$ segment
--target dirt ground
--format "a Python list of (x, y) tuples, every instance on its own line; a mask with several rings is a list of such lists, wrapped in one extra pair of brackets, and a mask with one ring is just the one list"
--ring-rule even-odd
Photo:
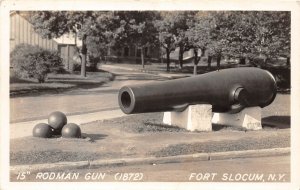
[(82, 139), (66, 139), (59, 137), (45, 139), (32, 137), (28, 137), (11, 140), (11, 148), (10, 157), (11, 165), (27, 164), (48, 163), (67, 161), (74, 161), (104, 159), (110, 159), (130, 157), (163, 156), (169, 156), (202, 152), (212, 152), (242, 150), (271, 148), (286, 147), (290, 147), (290, 128), (282, 129), (265, 126), (264, 130), (256, 131), (246, 131), (228, 127), (215, 128), (215, 132), (189, 132), (179, 128), (166, 126), (161, 124), (162, 113), (153, 113), (149, 114), (142, 114), (110, 120), (99, 121), (86, 124), (81, 126), (82, 134)]

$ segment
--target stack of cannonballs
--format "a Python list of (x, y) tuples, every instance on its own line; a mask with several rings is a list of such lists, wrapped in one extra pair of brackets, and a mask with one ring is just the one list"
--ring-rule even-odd
[(53, 136), (54, 135), (60, 135), (65, 138), (80, 138), (81, 136), (81, 130), (79, 126), (77, 124), (73, 123), (67, 123), (67, 118), (65, 114), (61, 112), (57, 111), (55, 111), (50, 114), (48, 118), (48, 124), (44, 123), (40, 123), (34, 126), (33, 131), (33, 137), (49, 138)]

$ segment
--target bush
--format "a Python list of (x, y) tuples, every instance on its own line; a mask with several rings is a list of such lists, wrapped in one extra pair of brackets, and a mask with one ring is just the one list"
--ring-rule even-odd
[(63, 70), (62, 60), (57, 52), (48, 51), (36, 46), (29, 45), (25, 44), (21, 44), (14, 49), (11, 53), (11, 63), (15, 72), (20, 76), (24, 78), (35, 78), (41, 83), (45, 82), (48, 73), (57, 73)]

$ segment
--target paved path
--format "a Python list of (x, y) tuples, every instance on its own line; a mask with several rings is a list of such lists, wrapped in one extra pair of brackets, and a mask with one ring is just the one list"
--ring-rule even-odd
[(87, 123), (93, 121), (105, 119), (109, 119), (124, 116), (124, 115), (119, 108), (117, 99), (118, 91), (124, 85), (162, 80), (166, 80), (166, 78), (152, 74), (113, 68), (109, 68), (109, 71), (112, 72), (116, 75), (115, 80), (97, 88), (89, 89), (82, 89), (74, 90), (58, 94), (45, 95), (29, 97), (18, 97), (10, 99), (10, 138), (17, 138), (31, 135), (33, 126), (38, 123), (43, 122), (47, 122), (47, 118), (50, 113), (58, 110), (64, 112), (68, 117), (68, 122), (73, 122), (79, 124)]
[[(120, 109), (116, 109), (116, 110), (103, 111), (99, 112), (88, 113), (69, 116), (68, 117), (68, 121), (69, 123), (73, 123), (82, 124), (98, 120), (109, 119), (125, 116), (125, 115)], [(10, 124), (10, 137), (11, 139), (23, 137), (32, 135), (32, 130), (35, 125), (39, 123), (47, 123), (47, 119), (40, 119), (42, 120), (37, 120), (24, 122), (14, 123)]]
[(84, 114), (82, 113), (100, 112), (104, 110), (115, 110), (119, 109), (118, 103), (117, 99), (118, 91), (123, 85), (130, 84), (159, 80), (163, 80), (163, 78), (152, 74), (142, 73), (130, 71), (122, 70), (110, 69), (110, 71), (114, 72), (116, 76), (114, 81), (108, 83), (100, 87), (91, 89), (79, 89), (57, 94), (44, 95), (29, 97), (21, 97), (11, 98), (10, 101), (11, 108), (10, 111), (10, 122), (13, 123), (43, 119), (47, 118), (47, 117), (51, 112), (59, 110), (69, 115)]

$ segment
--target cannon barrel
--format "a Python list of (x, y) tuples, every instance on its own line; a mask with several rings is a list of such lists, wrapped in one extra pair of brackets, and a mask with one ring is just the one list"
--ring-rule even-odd
[(184, 110), (188, 105), (201, 104), (211, 104), (214, 112), (228, 112), (237, 113), (246, 107), (257, 106), (264, 107), (272, 103), (275, 98), (277, 89), (275, 80), (270, 72), (257, 68), (231, 68), (190, 77), (159, 82), (154, 82), (146, 84), (130, 85), (122, 87), (119, 91), (118, 100), (119, 105), (122, 111), (127, 114), (153, 112)]

